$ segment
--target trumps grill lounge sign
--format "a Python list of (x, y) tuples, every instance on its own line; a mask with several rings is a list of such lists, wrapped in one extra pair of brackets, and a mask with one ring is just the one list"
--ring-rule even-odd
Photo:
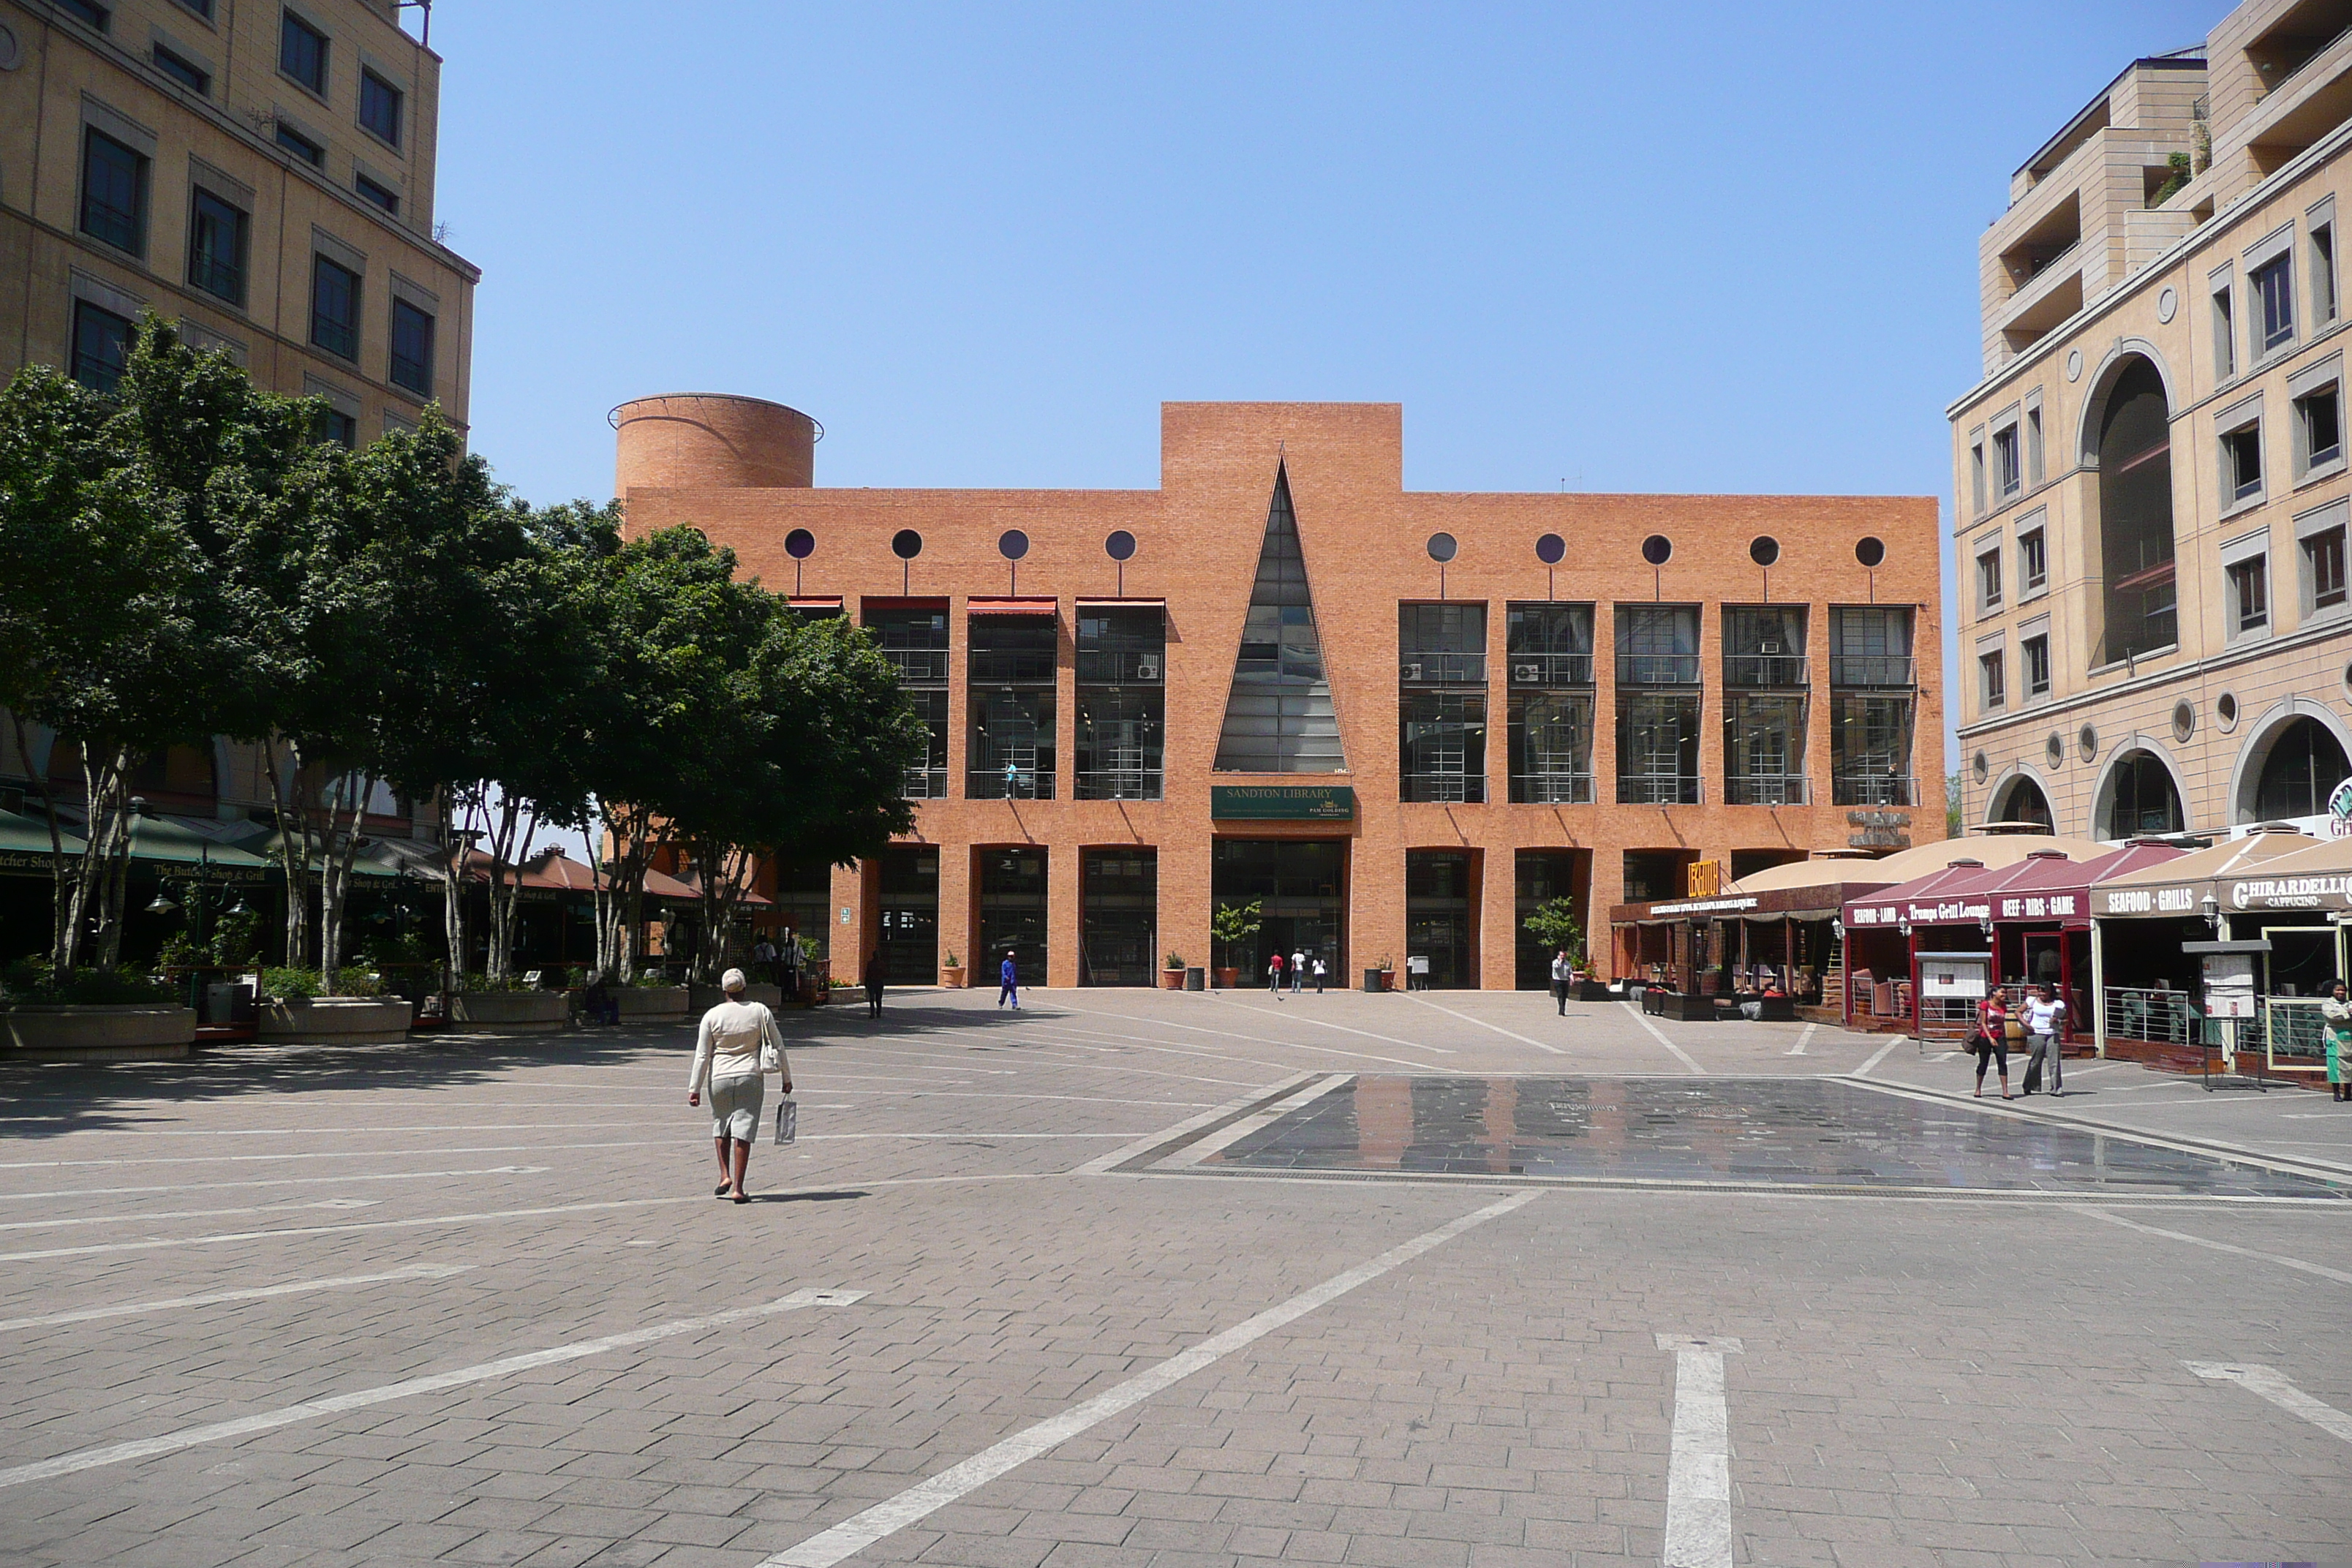
[(1845, 922), (1852, 927), (1892, 926), (1906, 921), (1915, 924), (1971, 923), (1990, 918), (1991, 905), (1988, 898), (1960, 898), (1944, 900), (1852, 905)]

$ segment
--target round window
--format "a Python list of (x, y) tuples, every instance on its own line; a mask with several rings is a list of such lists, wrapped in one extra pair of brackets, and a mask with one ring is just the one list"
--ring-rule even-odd
[(919, 555), (923, 547), (922, 536), (916, 530), (899, 530), (893, 537), (891, 543), (893, 553), (902, 560), (910, 560)]
[(1431, 559), (1441, 563), (1448, 563), (1454, 558), (1458, 552), (1458, 544), (1454, 536), (1445, 532), (1438, 532), (1430, 536), (1426, 545), (1427, 552)]
[(1776, 563), (1780, 558), (1780, 549), (1777, 540), (1769, 536), (1759, 536), (1750, 542), (1749, 552), (1752, 561), (1759, 566), (1769, 567)]
[(794, 529), (788, 533), (785, 542), (787, 555), (795, 560), (805, 560), (814, 553), (815, 542), (813, 533), (804, 529)]
[(1981, 784), (1988, 779), (1990, 771), (1989, 758), (1986, 753), (1980, 751), (1974, 757), (1972, 766), (1973, 774), (1977, 782)]
[(1674, 549), (1671, 541), (1663, 535), (1652, 535), (1645, 539), (1641, 547), (1643, 559), (1654, 567), (1663, 566), (1671, 557)]
[(1118, 530), (1107, 536), (1105, 546), (1107, 553), (1114, 561), (1123, 563), (1134, 556), (1137, 550), (1137, 541), (1132, 532), (1125, 530)]
[(1874, 569), (1883, 563), (1885, 555), (1885, 547), (1883, 541), (1874, 536), (1860, 539), (1855, 547), (1855, 557), (1859, 563), (1868, 568)]
[(1534, 549), (1539, 561), (1548, 565), (1557, 565), (1565, 556), (1565, 542), (1559, 534), (1548, 532), (1538, 537)]
[(2194, 708), (2189, 702), (2183, 700), (2177, 703), (2172, 712), (2171, 726), (2174, 738), (2180, 742), (2187, 742), (2194, 733), (2196, 719)]
[(1024, 558), (1029, 550), (1030, 541), (1024, 531), (1016, 529), (1005, 531), (1001, 536), (998, 544), (1000, 554), (1007, 560), (1017, 561)]
[(2062, 764), (2064, 759), (2064, 745), (2061, 736), (2054, 732), (2047, 738), (2045, 748), (2045, 755), (2048, 762), (2053, 767)]
[(2215, 709), (2220, 728), (2225, 732), (2233, 730), (2239, 718), (2239, 704), (2233, 694), (2225, 691), (2216, 700)]
[(2095, 757), (2098, 751), (2099, 741), (2096, 730), (2091, 725), (2085, 722), (2078, 731), (2077, 742), (2080, 753), (2084, 760), (2088, 761)]

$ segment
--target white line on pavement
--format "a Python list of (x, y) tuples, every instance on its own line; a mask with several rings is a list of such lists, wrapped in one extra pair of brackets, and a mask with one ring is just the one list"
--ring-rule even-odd
[[(1131, 1018), (1127, 1016), (1105, 1013), (1087, 1013), (1083, 1016), (1112, 1020), (1129, 1025), (1147, 1024), (1154, 1026), (1185, 1030), (1255, 1044), (1333, 1056), (1381, 1061), (1429, 1072), (1447, 1070), (1431, 1064), (1385, 1057), (1367, 1052), (1318, 1047), (1241, 1034), (1237, 1031), (1159, 1020)], [(1438, 1054), (1454, 1054), (1430, 1047)], [(1265, 1009), (1245, 1008), (1246, 1011), (1261, 1012)]]
[(333, 1150), (273, 1153), (171, 1156), (122, 1156), (104, 1158), (0, 1163), (0, 1170), (208, 1163), (240, 1163), (331, 1159), (386, 1159), (406, 1154), (430, 1154), (439, 1158), (457, 1154), (530, 1152), (557, 1148), (564, 1151), (645, 1147), (671, 1142), (673, 1139), (626, 1141), (377, 1150)]
[(1407, 999), (1464, 1021), (1476, 1025), (1554, 1055), (1568, 1055), (1562, 1047), (1522, 1035), (1492, 1023), (1427, 1000), (1425, 996), (1407, 992)]
[(1663, 1561), (1666, 1568), (1731, 1568), (1732, 1553), (1727, 1420), (1723, 1355), (1743, 1352), (1742, 1341), (1729, 1337), (1698, 1338), (1661, 1333), (1654, 1336), (1659, 1349), (1675, 1352), (1677, 1362), (1674, 1423), (1672, 1429)]
[(2352, 1416), (2300, 1390), (2271, 1366), (2256, 1363), (2184, 1363), (2185, 1367), (2202, 1379), (2234, 1382), (2263, 1398), (2347, 1442), (2352, 1444)]
[(1678, 1047), (1643, 1016), (1636, 1005), (1629, 1002), (1620, 1004), (1630, 1016), (1685, 1065), (1691, 1073), (1704, 1075), (1705, 1069), (1692, 1058)]
[(80, 1451), (0, 1471), (0, 1489), (239, 1437), (314, 1418), (510, 1375), (533, 1369), (703, 1331), (730, 1323), (814, 1306), (851, 1304), (868, 1293), (856, 1290), (801, 1290), (773, 1301), (703, 1317), (678, 1321), (307, 1402), (278, 1409), (136, 1441)]
[(175, 1310), (226, 1302), (257, 1300), (415, 1279), (442, 1279), (470, 1270), (477, 1266), (417, 1264), (383, 1272), (338, 1277), (135, 1303), (121, 1303), (43, 1316), (0, 1321), (0, 1333), (164, 1310)]
[(2153, 1236), (2177, 1240), (2231, 1255), (2264, 1261), (2344, 1284), (2352, 1284), (2352, 1273), (2289, 1257), (2261, 1251), (2136, 1222), (2095, 1206), (2078, 1205), (2077, 1211), (2111, 1224)]
[(238, 1181), (0, 1193), (0, 1202), (89, 1196), (117, 1196), (139, 1194), (315, 1184), (327, 1182), (341, 1183), (420, 1180), (493, 1174), (538, 1174), (549, 1170), (547, 1166), (509, 1165), (488, 1168), (404, 1173), (315, 1173), (294, 1178), (272, 1178)]
[(89, 1225), (127, 1226), (156, 1221), (323, 1209), (346, 1209), (374, 1205), (379, 1200), (351, 1198), (332, 1198), (320, 1200), (193, 1211), (163, 1211), (130, 1215), (61, 1215), (41, 1219), (0, 1223), (0, 1232), (6, 1232)]
[(1264, 1100), (1269, 1094), (1286, 1095), (1326, 1075), (1306, 1072), (1263, 1088), (1185, 1120), (1076, 1167), (1071, 1174), (1099, 1174), (1172, 1140), (1244, 1110)]
[(759, 1568), (827, 1568), (965, 1496), (979, 1488), (1275, 1331), (1471, 1229), (1532, 1202), (1539, 1194), (1523, 1191), (1429, 1231), (1247, 1320), (1055, 1416), (1022, 1430), (956, 1465), (764, 1561)]
[(1800, 1056), (1807, 1054), (1807, 1047), (1819, 1026), (1817, 1022), (1808, 1023), (1801, 1033), (1795, 1045), (1785, 1054), (1790, 1056)]
[(1246, 998), (1252, 994), (1252, 990), (1239, 990), (1228, 994), (1228, 999), (1243, 1010), (1254, 1012), (1265, 1016), (1290, 1018), (1299, 1022), (1404, 1047), (1441, 1054), (1459, 1054), (1450, 1048), (1438, 1047), (1423, 1041), (1410, 1040), (1339, 1024), (1286, 1010), (1279, 1014)]
[(1343, 1075), (1332, 1075), (1321, 1082), (1311, 1083), (1208, 1137), (1174, 1152), (1163, 1164), (1170, 1168), (1190, 1168), (1246, 1137), (1260, 1131), (1352, 1080)]
[(1853, 1077), (1864, 1077), (1899, 1047), (1909, 1042), (1909, 1037), (1898, 1036), (1882, 1047), (1853, 1071)]

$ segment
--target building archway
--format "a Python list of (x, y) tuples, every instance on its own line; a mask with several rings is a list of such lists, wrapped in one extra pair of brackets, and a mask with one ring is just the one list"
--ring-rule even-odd
[(2242, 823), (2312, 816), (2324, 813), (2335, 787), (2352, 774), (2352, 741), (2340, 720), (2322, 705), (2302, 698), (2287, 698), (2250, 731), (2233, 769), (2231, 800), (2235, 820)]
[(2126, 352), (2103, 369), (2097, 389), (2086, 405), (2082, 436), (2085, 467), (2095, 469), (2099, 519), (2095, 558), (2085, 563), (2086, 574), (2102, 584), (2091, 657), (2094, 668), (2116, 663), (2175, 645), (2178, 641), (2169, 397), (2166, 377), (2158, 361), (2147, 353)]
[(2106, 840), (2175, 834), (2186, 830), (2185, 791), (2169, 758), (2142, 737), (2135, 736), (2116, 751), (2103, 773), (2095, 798), (2092, 826), (2094, 836)]
[(2037, 824), (2046, 831), (2055, 833), (2054, 812), (2047, 791), (2036, 777), (2021, 768), (2000, 782), (1990, 794), (1985, 821), (2008, 823), (2021, 822)]

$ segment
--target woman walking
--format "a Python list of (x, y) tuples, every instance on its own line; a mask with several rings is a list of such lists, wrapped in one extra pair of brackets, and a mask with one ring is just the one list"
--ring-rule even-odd
[(745, 1184), (749, 1152), (757, 1132), (763, 1097), (763, 1073), (781, 1073), (782, 1092), (789, 1095), (793, 1087), (780, 1031), (768, 1006), (743, 999), (747, 980), (741, 969), (729, 969), (720, 980), (727, 997), (701, 1018), (689, 1084), (688, 1105), (698, 1105), (706, 1085), (710, 1096), (714, 1142), (721, 1180), (713, 1195), (742, 1204), (750, 1202)]
[(2347, 983), (2340, 979), (2334, 982), (2328, 996), (2321, 1004), (2327, 1079), (2333, 1100), (2339, 1102), (2352, 1100), (2352, 1082), (2347, 1082), (2347, 1071), (2352, 1066), (2352, 998), (2348, 998)]
[(1972, 1043), (1977, 1055), (1975, 1095), (1981, 1098), (1983, 1082), (1988, 1067), (1998, 1061), (2000, 1098), (2011, 1100), (2007, 1073), (2007, 1029), (2009, 1022), (2005, 1004), (1997, 991), (1980, 1005), (1979, 1031)]
[(2053, 1000), (2051, 987), (2046, 984), (2036, 984), (2023, 1005), (2024, 1026), (2032, 1043), (2029, 1063), (2029, 1078), (2046, 1072), (2046, 1092), (2053, 1097), (2063, 1097), (2063, 1047), (2059, 1037), (2064, 1025), (2066, 1006), (2063, 1001)]

